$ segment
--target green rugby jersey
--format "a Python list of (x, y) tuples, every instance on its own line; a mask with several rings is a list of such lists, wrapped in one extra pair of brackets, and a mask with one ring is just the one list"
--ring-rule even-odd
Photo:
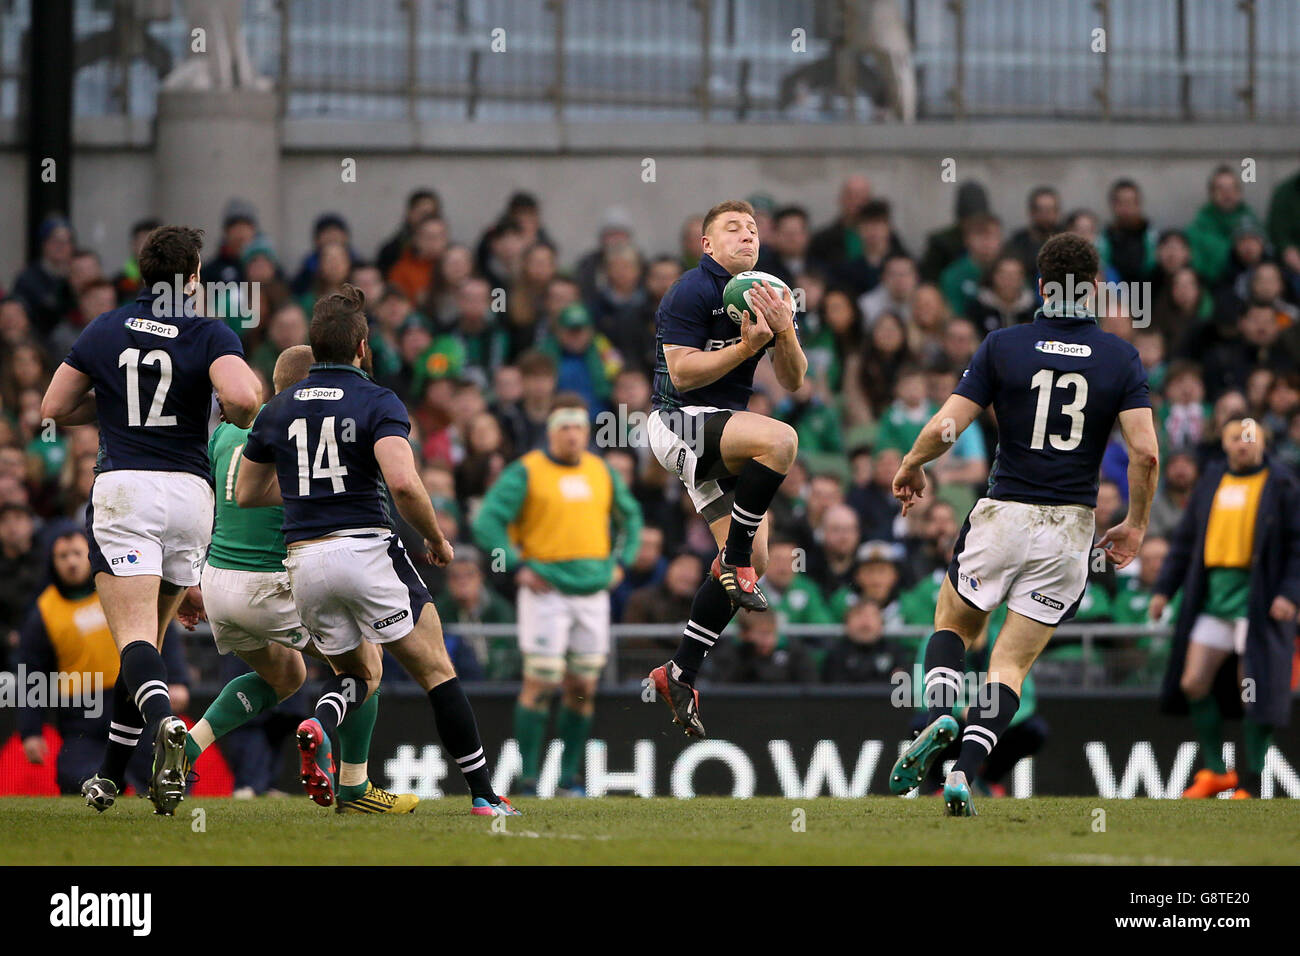
[(282, 531), (283, 507), (275, 506), (244, 509), (236, 505), (234, 491), (239, 464), (250, 429), (242, 429), (231, 423), (222, 423), (214, 432), (210, 440), (208, 450), (214, 481), (215, 501), (215, 523), (207, 563), (218, 568), (259, 572), (283, 572), (286, 547)]

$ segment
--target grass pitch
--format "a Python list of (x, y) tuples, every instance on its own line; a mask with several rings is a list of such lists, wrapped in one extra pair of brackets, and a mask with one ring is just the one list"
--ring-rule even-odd
[(694, 864), (984, 864), (1083, 865), (1294, 864), (1300, 861), (1300, 800), (1259, 801), (1102, 800), (1091, 798), (984, 799), (976, 804), (981, 816), (971, 819), (946, 819), (939, 800), (872, 797), (857, 800), (753, 798), (530, 800), (516, 801), (525, 816), (500, 820), (469, 815), (468, 799), (425, 800), (412, 815), (397, 817), (342, 816), (319, 808), (304, 798), (245, 800), (189, 797), (171, 818), (155, 817), (147, 801), (126, 797), (101, 817), (76, 798), (8, 798), (0, 800), (0, 864), (122, 865), (397, 864), (663, 864), (677, 862), (664, 849), (688, 839)]

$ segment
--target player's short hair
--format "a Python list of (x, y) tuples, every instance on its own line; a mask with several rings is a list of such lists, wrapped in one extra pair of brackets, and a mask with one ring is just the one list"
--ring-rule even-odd
[(1099, 255), (1091, 242), (1081, 236), (1071, 233), (1062, 233), (1051, 237), (1042, 246), (1037, 256), (1036, 265), (1044, 287), (1055, 282), (1060, 289), (1066, 289), (1069, 282), (1067, 276), (1074, 276), (1073, 282), (1077, 286), (1094, 281), (1100, 267)]
[(146, 239), (141, 251), (138, 264), (141, 277), (147, 287), (159, 282), (172, 282), (177, 275), (187, 278), (198, 271), (204, 236), (203, 229), (184, 226), (162, 226), (152, 231)]
[(319, 298), (314, 306), (309, 332), (310, 346), (317, 361), (344, 364), (350, 364), (356, 355), (358, 346), (367, 335), (368, 325), (364, 309), (366, 296), (358, 287), (345, 282), (335, 291)]
[(281, 352), (276, 361), (273, 372), (273, 386), (276, 394), (306, 378), (314, 361), (314, 353), (309, 345), (293, 345)]
[(754, 217), (755, 211), (752, 205), (745, 200), (723, 200), (716, 204), (705, 214), (702, 225), (702, 233), (707, 233), (712, 221), (722, 214), (729, 212), (738, 212)]

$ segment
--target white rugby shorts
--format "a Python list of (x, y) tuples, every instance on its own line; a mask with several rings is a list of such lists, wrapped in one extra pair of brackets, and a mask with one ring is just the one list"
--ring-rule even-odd
[(117, 576), (156, 575), (171, 584), (183, 587), (198, 585), (213, 529), (214, 500), (211, 486), (204, 479), (186, 472), (119, 470), (100, 473), (95, 479), (86, 516), (92, 569)]
[(220, 654), (258, 650), (274, 642), (297, 650), (307, 643), (308, 635), (294, 601), (287, 571), (261, 572), (205, 566), (202, 573), (202, 588), (206, 613)]
[(981, 498), (972, 509), (959, 536), (948, 576), (961, 598), (987, 613), (1005, 601), (1009, 609), (1043, 624), (1054, 626), (1073, 616), (1087, 584), (1089, 554), (1094, 540), (1095, 522), (1093, 509), (1081, 504), (1048, 505)]
[(706, 449), (704, 430), (706, 422), (712, 415), (725, 414), (729, 419), (731, 410), (707, 406), (684, 406), (677, 409), (656, 409), (648, 417), (647, 432), (651, 451), (662, 467), (674, 474), (682, 481), (697, 512), (710, 523), (719, 518), (731, 514), (736, 477), (726, 472), (717, 449)]
[(433, 601), (396, 534), (386, 529), (363, 529), (339, 533), (322, 541), (290, 547), (285, 562), (296, 607), (303, 623), (324, 655), (336, 655), (359, 647), (363, 640), (382, 645), (409, 635), (425, 606)]

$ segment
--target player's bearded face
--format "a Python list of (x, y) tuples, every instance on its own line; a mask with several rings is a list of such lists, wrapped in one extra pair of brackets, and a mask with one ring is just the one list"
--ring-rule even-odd
[(373, 356), (368, 344), (363, 341), (363, 352), (361, 358), (361, 369), (369, 375), (373, 375)]

